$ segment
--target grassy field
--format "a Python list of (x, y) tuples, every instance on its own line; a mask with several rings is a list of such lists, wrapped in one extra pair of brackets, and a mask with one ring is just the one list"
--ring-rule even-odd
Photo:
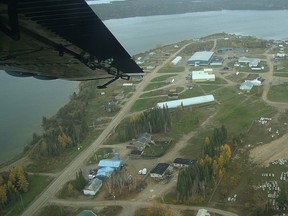
[(268, 93), (267, 97), (270, 101), (281, 102), (288, 102), (288, 95), (287, 93), (288, 87), (287, 83), (286, 83), (279, 85), (275, 86), (271, 86), (270, 89), (269, 93)]
[(164, 67), (159, 70), (158, 73), (174, 73), (183, 72), (185, 71), (185, 67), (179, 66), (166, 66), (168, 67)]
[(37, 197), (52, 180), (52, 178), (46, 176), (34, 175), (30, 175), (29, 178), (29, 183), (30, 181), (29, 188), (30, 188), (28, 192), (23, 194), (22, 195), (16, 203), (12, 206), (6, 208), (5, 211), (6, 212), (0, 212), (0, 215), (13, 216), (15, 216), (20, 215), (24, 208), (25, 208)]
[(155, 83), (150, 83), (145, 87), (144, 91), (149, 91), (163, 87), (172, 83), (167, 82), (153, 82)]
[(167, 74), (169, 75), (164, 75), (156, 77), (155, 78), (150, 81), (152, 82), (160, 82), (165, 81), (169, 78), (175, 76), (177, 76), (177, 74)]
[(163, 97), (160, 97), (148, 99), (139, 99), (135, 102), (131, 108), (130, 112), (135, 112), (144, 110), (149, 109), (153, 107), (155, 107), (155, 106), (158, 102), (162, 102), (167, 101), (167, 96)]
[[(152, 97), (157, 96), (161, 96), (165, 95), (166, 97), (170, 92), (166, 89), (162, 89), (164, 90), (157, 90), (148, 92), (141, 95), (140, 98)], [(184, 87), (176, 87), (176, 92), (174, 93), (179, 93), (183, 91), (184, 89)]]
[(273, 76), (278, 77), (288, 77), (288, 72), (275, 72), (273, 75)]

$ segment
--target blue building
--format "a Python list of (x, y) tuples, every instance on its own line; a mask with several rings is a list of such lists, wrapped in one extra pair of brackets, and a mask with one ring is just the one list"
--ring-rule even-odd
[(110, 160), (106, 159), (104, 160), (100, 160), (98, 164), (98, 170), (96, 176), (98, 178), (102, 180), (103, 180), (107, 177), (110, 177), (113, 172), (121, 169), (123, 165), (123, 161), (121, 159), (120, 161), (120, 156), (118, 152), (114, 153), (114, 160)]

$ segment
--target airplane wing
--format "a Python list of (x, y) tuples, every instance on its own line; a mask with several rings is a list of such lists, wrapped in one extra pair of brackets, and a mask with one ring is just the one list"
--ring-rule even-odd
[(58, 78), (70, 80), (84, 80), (112, 78), (113, 79), (124, 78), (129, 79), (130, 74), (142, 74), (143, 70), (138, 66), (128, 53), (84, 0), (0, 0), (0, 69), (12, 75), (21, 77), (32, 76), (42, 79), (51, 79)]

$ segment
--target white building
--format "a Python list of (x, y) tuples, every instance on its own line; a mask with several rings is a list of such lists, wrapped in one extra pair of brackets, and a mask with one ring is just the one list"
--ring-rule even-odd
[(181, 61), (182, 57), (180, 56), (178, 56), (172, 60), (172, 64), (175, 65), (176, 65)]
[(100, 179), (96, 178), (95, 178), (89, 182), (85, 187), (83, 190), (84, 195), (91, 195), (93, 196), (98, 192), (102, 185), (102, 181)]
[(249, 65), (249, 67), (257, 67), (261, 60), (257, 58), (250, 58), (243, 56), (245, 57), (240, 57), (238, 61), (240, 63), (245, 63)]
[(240, 85), (240, 90), (244, 91), (248, 91), (249, 92), (253, 87), (253, 83), (249, 81), (246, 81)]
[(174, 108), (178, 107), (182, 105), (185, 106), (196, 105), (205, 103), (214, 102), (215, 100), (213, 95), (204, 95), (206, 96), (201, 96), (190, 98), (176, 100), (164, 102), (159, 103), (158, 102), (156, 106), (160, 108), (166, 107), (167, 106), (169, 108)]
[(210, 213), (205, 209), (199, 209), (196, 216), (210, 216)]
[(192, 71), (192, 81), (197, 82), (215, 81), (215, 73), (214, 75), (211, 71), (207, 71), (203, 70), (204, 71)]

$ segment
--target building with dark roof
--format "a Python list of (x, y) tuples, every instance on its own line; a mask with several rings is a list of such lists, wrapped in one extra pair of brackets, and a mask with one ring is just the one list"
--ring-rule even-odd
[(187, 63), (189, 65), (208, 65), (212, 59), (214, 54), (214, 52), (210, 51), (203, 51), (201, 52), (197, 52), (192, 55), (189, 59)]
[(159, 163), (151, 170), (150, 175), (153, 178), (163, 178), (163, 177), (166, 173), (167, 172), (172, 171), (173, 167), (169, 166), (171, 165), (167, 163)]
[(186, 159), (182, 158), (176, 158), (173, 162), (173, 166), (176, 167), (180, 168), (183, 167), (187, 167), (192, 164), (197, 163), (197, 160)]
[(144, 152), (136, 149), (133, 149), (130, 154), (130, 157), (133, 158), (140, 158), (142, 155), (143, 153)]
[(140, 151), (143, 151), (145, 149), (146, 145), (148, 145), (151, 140), (152, 136), (152, 135), (146, 132), (142, 134), (132, 143), (134, 144), (136, 149)]

